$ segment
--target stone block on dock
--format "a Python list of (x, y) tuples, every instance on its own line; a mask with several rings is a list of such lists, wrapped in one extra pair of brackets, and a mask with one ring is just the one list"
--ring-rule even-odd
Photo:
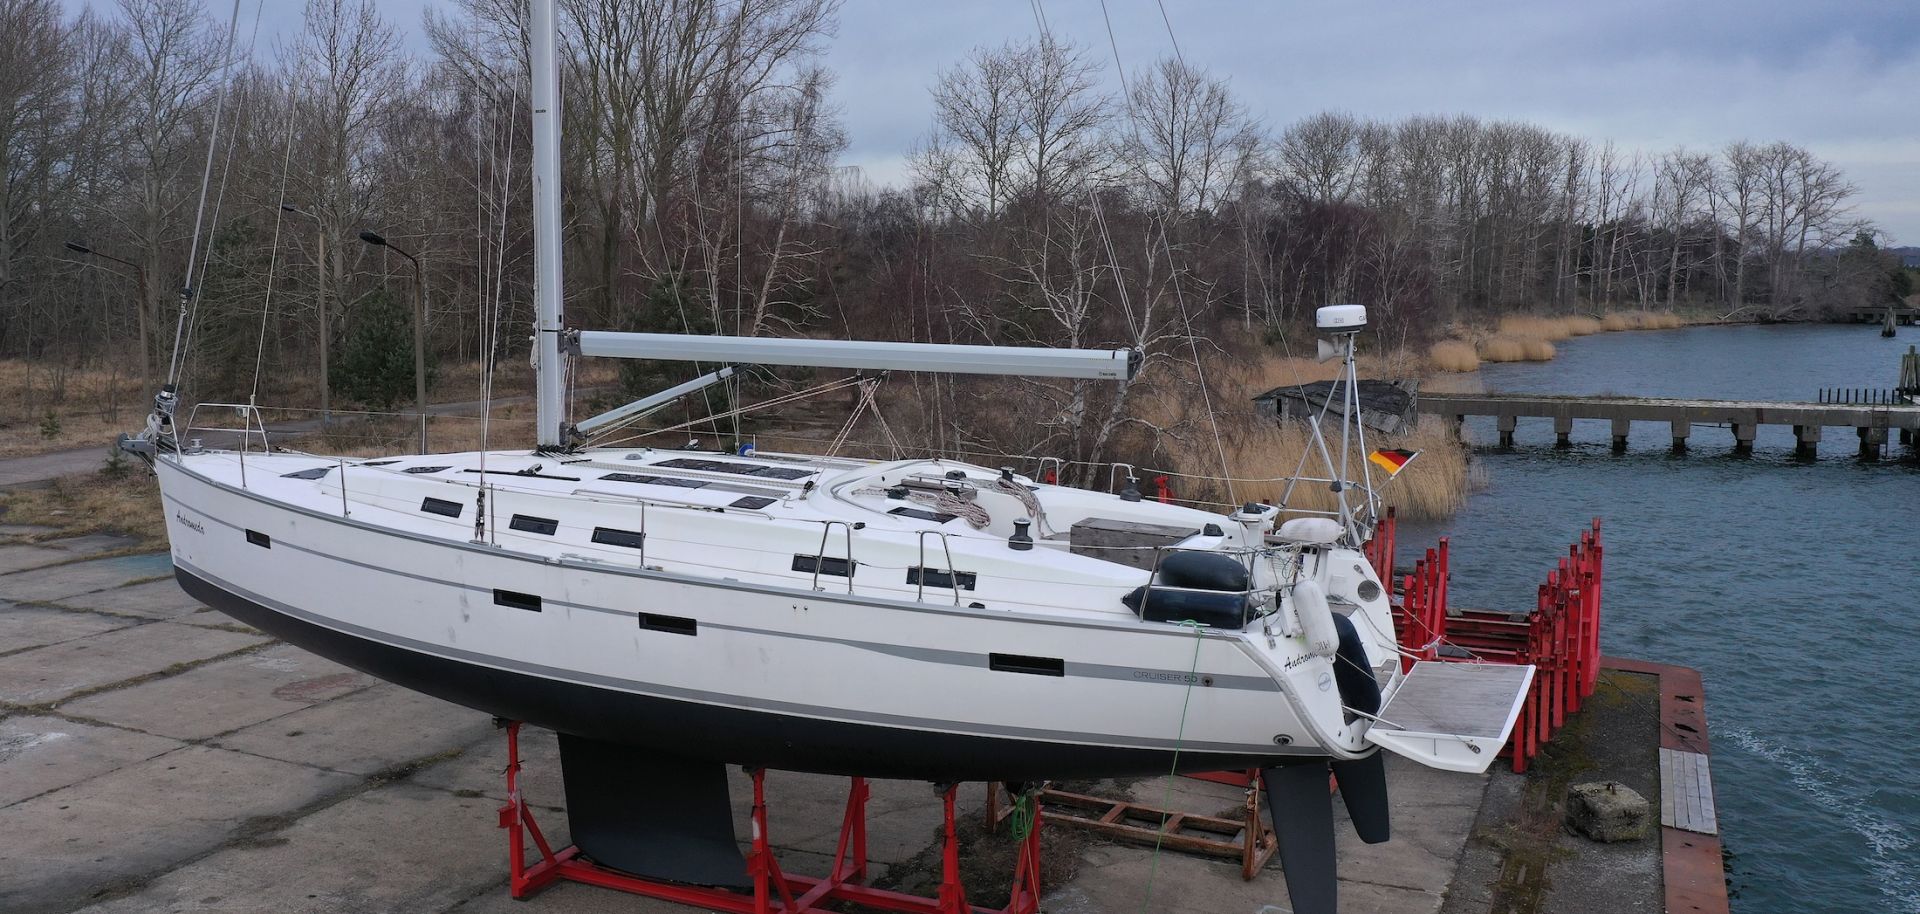
[(1615, 781), (1581, 783), (1569, 789), (1566, 821), (1575, 831), (1599, 842), (1616, 842), (1639, 840), (1647, 835), (1650, 824), (1650, 807), (1648, 801), (1635, 790)]

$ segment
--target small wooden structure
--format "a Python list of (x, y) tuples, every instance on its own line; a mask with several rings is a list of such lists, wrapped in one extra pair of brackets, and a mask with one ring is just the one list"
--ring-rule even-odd
[[(1084, 828), (1112, 839), (1196, 854), (1240, 860), (1243, 880), (1252, 880), (1278, 850), (1278, 840), (1262, 809), (1263, 799), (1256, 771), (1237, 779), (1245, 791), (1242, 810), (1236, 818), (1202, 815), (1045, 787), (1036, 793), (1033, 801), (1045, 807), (1048, 827), (1067, 825)], [(1000, 785), (988, 784), (988, 820), (996, 826), (1013, 812), (1013, 806), (1002, 798)]]
[[(1379, 380), (1362, 378), (1358, 383), (1362, 420), (1369, 429), (1387, 434), (1396, 434), (1411, 430), (1417, 421), (1418, 379)], [(1337, 395), (1334, 380), (1276, 387), (1253, 398), (1260, 414), (1284, 421), (1302, 421), (1318, 416), (1326, 409), (1329, 398)], [(1340, 406), (1336, 404), (1326, 413), (1331, 421), (1340, 417)]]

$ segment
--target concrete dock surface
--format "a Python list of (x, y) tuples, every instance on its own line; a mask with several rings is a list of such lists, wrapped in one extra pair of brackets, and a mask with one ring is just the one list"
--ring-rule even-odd
[[(487, 715), (388, 685), (275, 640), (200, 606), (175, 587), (166, 554), (128, 553), (134, 544), (114, 535), (53, 539), (35, 527), (0, 528), (0, 912), (516, 912), (686, 912), (689, 908), (576, 884), (560, 884), (520, 903), (507, 897), (505, 836), (495, 815), (504, 798), (505, 739)], [(1491, 795), (1515, 806), (1523, 778), (1499, 771), (1481, 777), (1437, 772), (1391, 758), (1395, 838), (1383, 846), (1362, 845), (1337, 809), (1343, 911), (1409, 914), (1488, 909), (1499, 892), (1498, 824), (1482, 804)], [(1273, 914), (1289, 911), (1278, 861), (1251, 882), (1240, 879), (1239, 863), (1095, 840), (1078, 843), (1073, 878), (1046, 887), (1045, 910), (1062, 914), (1120, 911)], [(788, 872), (823, 873), (833, 853), (845, 791), (844, 779), (772, 771), (768, 776), (771, 837)], [(875, 781), (869, 809), (872, 874), (881, 879), (936, 846), (941, 804), (930, 784)], [(557, 750), (551, 733), (530, 728), (522, 734), (523, 790), (556, 847), (567, 842)], [(1238, 788), (1188, 779), (1157, 778), (1122, 786), (1139, 801), (1215, 815), (1242, 802)], [(747, 836), (747, 779), (735, 771), (737, 834)], [(968, 815), (980, 815), (985, 788), (968, 784), (961, 793)], [(1641, 910), (1555, 905), (1538, 910)], [(1658, 840), (1647, 853), (1658, 880)]]

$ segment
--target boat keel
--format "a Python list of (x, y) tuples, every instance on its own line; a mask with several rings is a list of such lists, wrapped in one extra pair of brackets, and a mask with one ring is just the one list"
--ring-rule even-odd
[(746, 890), (752, 887), (745, 860), (737, 846), (725, 766), (722, 762), (676, 756), (639, 748), (562, 734), (559, 739), (569, 825), (573, 841), (583, 854), (603, 866), (656, 880)]

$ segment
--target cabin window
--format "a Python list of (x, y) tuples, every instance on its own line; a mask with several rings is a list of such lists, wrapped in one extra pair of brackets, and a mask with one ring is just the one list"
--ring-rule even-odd
[(430, 497), (425, 497), (422, 502), (420, 509), (422, 512), (441, 515), (453, 518), (457, 518), (461, 516), (464, 506), (460, 503), (452, 501)]
[(494, 604), (502, 606), (534, 612), (541, 612), (541, 598), (536, 595), (500, 589), (493, 589)]
[(1062, 659), (1009, 654), (991, 653), (989, 657), (991, 670), (998, 671), (1060, 677), (1064, 676), (1064, 664)]
[(853, 565), (849, 559), (844, 558), (807, 555), (794, 555), (791, 570), (805, 573), (849, 577), (853, 576)]
[(361, 466), (371, 467), (380, 466), (385, 466), (400, 462), (397, 460), (389, 459), (387, 460), (366, 461), (359, 464)]
[[(907, 568), (906, 581), (907, 585), (949, 588), (954, 588), (956, 572), (932, 568), (916, 567)], [(972, 572), (957, 572), (959, 587), (964, 590), (974, 590), (977, 582), (977, 575)]]
[(639, 549), (644, 548), (645, 538), (645, 533), (612, 528), (596, 527), (591, 538), (593, 543)]
[(308, 480), (315, 480), (325, 477), (332, 467), (328, 466), (321, 466), (283, 474), (281, 477)]
[(249, 529), (244, 532), (248, 542), (254, 545), (264, 548), (271, 549), (271, 539), (269, 535)]
[(513, 514), (510, 523), (510, 528), (517, 531), (548, 535), (553, 535), (557, 530), (557, 520), (532, 516)]
[(639, 627), (643, 629), (690, 636), (697, 636), (697, 621), (690, 618), (678, 617), (649, 613), (639, 613), (638, 618)]
[(416, 466), (404, 468), (403, 472), (410, 474), (428, 474), (440, 472), (451, 468), (450, 466), (440, 465), (438, 466)]

